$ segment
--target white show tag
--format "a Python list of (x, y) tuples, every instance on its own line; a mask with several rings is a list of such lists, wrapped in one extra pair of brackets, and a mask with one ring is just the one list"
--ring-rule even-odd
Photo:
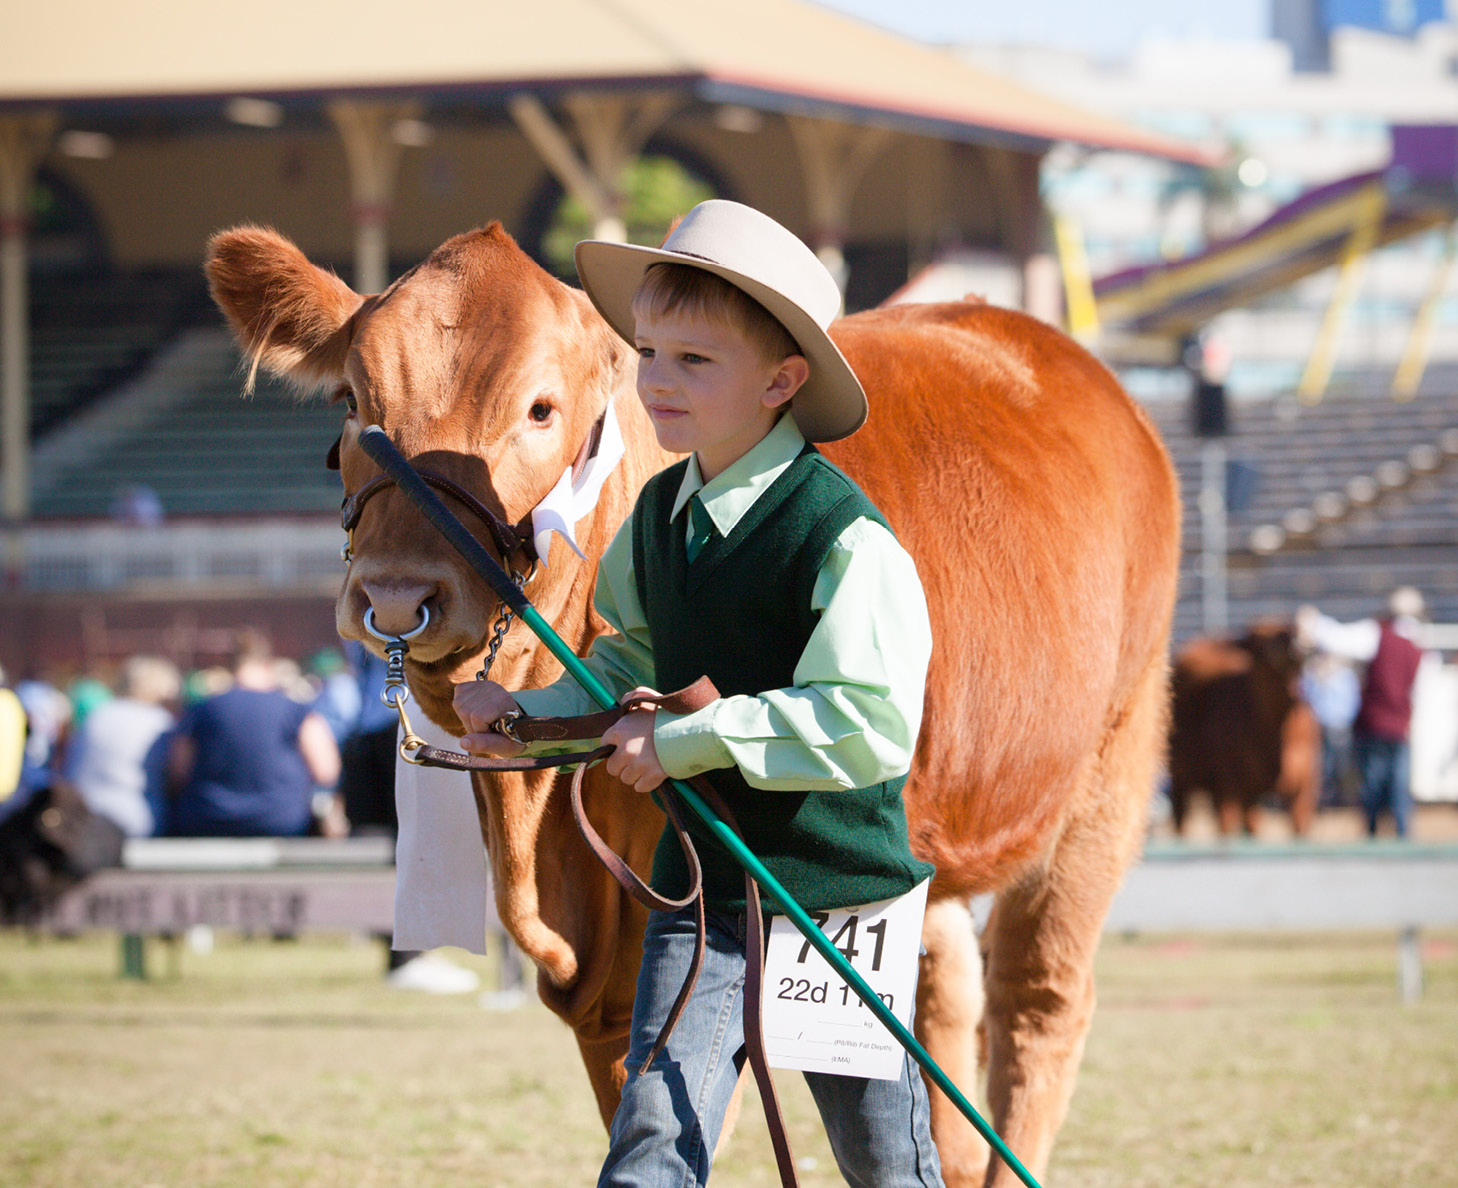
[[(899, 1079), (904, 1052), (899, 1042), (786, 916), (772, 918), (764, 978), (763, 1024), (768, 1063), (774, 1067), (888, 1080)], [(917, 966), (928, 883), (924, 881), (903, 896), (861, 906), (809, 913), (824, 933), (903, 1025), (909, 1025), (917, 978)]]

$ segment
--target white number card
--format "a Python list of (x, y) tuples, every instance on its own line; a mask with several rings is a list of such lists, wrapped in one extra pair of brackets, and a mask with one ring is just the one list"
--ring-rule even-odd
[[(764, 981), (763, 1022), (768, 1061), (774, 1067), (888, 1080), (899, 1078), (904, 1052), (899, 1042), (786, 916), (772, 918)], [(925, 881), (901, 897), (861, 906), (809, 913), (827, 937), (903, 1025), (909, 1024), (915, 993), (922, 924), (929, 884)]]

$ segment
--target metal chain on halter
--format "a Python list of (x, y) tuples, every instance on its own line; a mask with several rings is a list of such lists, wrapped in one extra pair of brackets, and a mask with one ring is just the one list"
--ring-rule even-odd
[(379, 696), (383, 704), (396, 710), (401, 728), (400, 756), (407, 762), (419, 765), (414, 755), (426, 745), (425, 740), (415, 733), (405, 710), (405, 704), (410, 695), (404, 672), (405, 659), (409, 646), (408, 641), (422, 632), (429, 623), (430, 615), (428, 607), (420, 605), (421, 622), (410, 631), (399, 635), (388, 635), (375, 627), (373, 606), (367, 609), (364, 616), (364, 625), (367, 631), (383, 642), (387, 663), (386, 680)]
[[(497, 609), (498, 613), (492, 627), (491, 635), (481, 668), (474, 678), (479, 681), (486, 680), (499, 650), (516, 616), (511, 607), (503, 600), (498, 602)], [(524, 588), (536, 575), (538, 562), (534, 559), (526, 573), (513, 572), (511, 578), (519, 588)]]

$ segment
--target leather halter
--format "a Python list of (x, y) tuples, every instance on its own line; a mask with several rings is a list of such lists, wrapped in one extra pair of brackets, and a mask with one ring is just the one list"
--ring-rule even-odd
[[(420, 742), (409, 762), (464, 771), (525, 771), (576, 764), (569, 785), (573, 815), (584, 841), (625, 892), (651, 911), (672, 912), (692, 906), (696, 922), (696, 945), (682, 986), (638, 1072), (644, 1074), (663, 1051), (696, 986), (705, 956), (706, 926), (701, 863), (674, 794), (663, 795), (661, 803), (686, 862), (691, 884), (685, 897), (674, 899), (657, 894), (605, 841), (589, 821), (583, 802), (583, 781), (589, 766), (611, 753), (612, 748), (599, 745), (590, 751), (537, 757), (493, 758), (452, 752)], [(746, 947), (744, 1028), (747, 1059), (759, 1090), (782, 1187), (797, 1188), (799, 1177), (769, 1064), (762, 1019), (763, 977), (767, 938), (757, 881), (745, 871)], [(700, 709), (718, 698), (718, 691), (706, 676), (683, 689), (666, 695), (630, 696), (613, 709), (571, 718), (532, 718), (517, 714), (508, 725), (496, 724), (509, 738), (524, 743), (598, 738), (605, 729), (635, 708), (660, 707), (680, 714)], [(736, 834), (743, 836), (731, 810), (704, 776), (694, 776), (688, 782)], [(397, 704), (404, 725), (403, 705)]]
[[(425, 483), (452, 496), (464, 505), (487, 526), (501, 558), (505, 561), (519, 549), (531, 564), (538, 560), (530, 512), (519, 523), (511, 524), (487, 507), (466, 488), (443, 475), (417, 467), (416, 472)], [(346, 494), (341, 507), (341, 523), (351, 542), (346, 548), (346, 559), (352, 552), (352, 534), (368, 501), (381, 491), (396, 484), (392, 477), (382, 474), (374, 477), (352, 494)], [(606, 409), (589, 431), (573, 463), (572, 472), (575, 481), (586, 465), (596, 454), (601, 442), (606, 414)], [(340, 471), (340, 450), (343, 438), (342, 432), (326, 455), (326, 468)]]
[[(489, 509), (469, 491), (455, 481), (433, 472), (417, 468), (417, 473), (424, 482), (456, 498), (486, 524), (503, 561), (519, 549), (525, 552), (529, 560), (536, 561), (536, 552), (529, 524), (530, 516), (521, 524), (510, 524)], [(346, 533), (352, 534), (368, 501), (382, 490), (395, 485), (393, 477), (381, 474), (371, 479), (355, 492), (344, 499), (341, 510), (341, 524)]]

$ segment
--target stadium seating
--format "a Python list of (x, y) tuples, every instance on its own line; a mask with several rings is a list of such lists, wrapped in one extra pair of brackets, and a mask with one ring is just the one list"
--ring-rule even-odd
[[(245, 399), (243, 365), (195, 278), (132, 277), (72, 286), (65, 297), (45, 292), (37, 299), (33, 348), (36, 428), (35, 511), (41, 519), (106, 516), (118, 492), (132, 483), (152, 488), (168, 516), (334, 513), (341, 497), (338, 476), (323, 467), (323, 456), (337, 433), (341, 412), (322, 401), (299, 403), (285, 387), (260, 375), (256, 392)], [(1302, 405), (1290, 396), (1232, 401), (1224, 447), (1236, 500), (1228, 518), (1228, 625), (1236, 632), (1258, 617), (1287, 615), (1307, 601), (1345, 619), (1373, 613), (1393, 585), (1412, 584), (1424, 590), (1437, 620), (1458, 623), (1458, 568), (1452, 561), (1458, 526), (1458, 369), (1431, 373), (1418, 399), (1399, 404), (1385, 397), (1385, 377), (1348, 377), (1318, 405)], [(1188, 400), (1152, 399), (1146, 405), (1174, 455), (1184, 496), (1184, 558), (1175, 634), (1180, 641), (1202, 631), (1200, 491), (1203, 441), (1193, 433)], [(1263, 525), (1280, 529), (1279, 548), (1252, 544)]]
[[(1287, 395), (1231, 403), (1229, 433), (1221, 440), (1228, 459), (1248, 486), (1248, 503), (1232, 507), (1228, 523), (1228, 623), (1235, 632), (1259, 617), (1285, 617), (1302, 603), (1312, 603), (1340, 618), (1356, 618), (1379, 611), (1391, 587), (1411, 583), (1424, 591), (1436, 621), (1458, 622), (1458, 569), (1452, 562), (1458, 529), (1458, 374), (1433, 373), (1415, 401), (1396, 403), (1385, 394), (1385, 377), (1351, 377), (1317, 405), (1304, 405)], [(1184, 558), (1175, 636), (1183, 639), (1201, 631), (1201, 520), (1198, 501), (1202, 478), (1202, 440), (1194, 435), (1186, 401), (1160, 401), (1148, 406), (1175, 458), (1184, 496)], [(1256, 531), (1265, 526), (1280, 528), (1284, 537), (1272, 552), (1262, 548)]]
[(30, 314), (31, 433), (37, 440), (138, 372), (173, 335), (206, 317), (206, 295), (201, 276), (162, 272), (104, 274), (90, 277), (37, 278), (33, 284)]
[(171, 337), (130, 380), (110, 390), (101, 401), (76, 399), (36, 445), (34, 509), (38, 518), (106, 516), (118, 494), (132, 484), (150, 488), (160, 500), (165, 516), (230, 515), (336, 512), (340, 501), (339, 478), (324, 467), (324, 456), (338, 431), (342, 413), (322, 401), (301, 402), (283, 385), (260, 375), (254, 394), (244, 396), (244, 368), (225, 331), (218, 326), (188, 329)]

